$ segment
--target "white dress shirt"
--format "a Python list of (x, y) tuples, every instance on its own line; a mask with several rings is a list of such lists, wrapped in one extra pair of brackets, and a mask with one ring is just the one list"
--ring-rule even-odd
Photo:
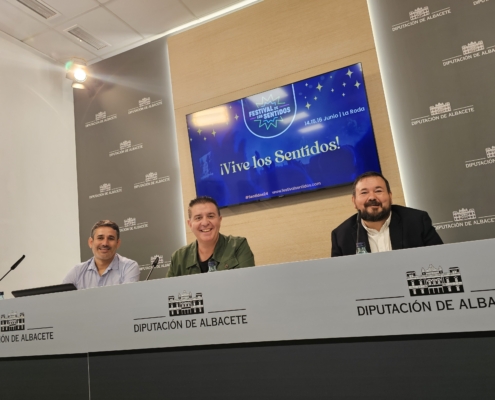
[(362, 225), (366, 230), (368, 234), (368, 238), (370, 247), (372, 253), (390, 251), (392, 250), (390, 235), (389, 231), (389, 227), (391, 219), (392, 213), (390, 215), (383, 225), (379, 231), (367, 227), (364, 220), (361, 220)]

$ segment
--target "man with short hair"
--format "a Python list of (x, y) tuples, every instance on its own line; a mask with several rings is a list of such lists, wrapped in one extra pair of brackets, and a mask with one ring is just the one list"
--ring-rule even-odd
[[(402, 206), (392, 205), (392, 195), (389, 183), (382, 174), (375, 172), (366, 172), (355, 179), (353, 188), (352, 201), (361, 218), (358, 223), (358, 214), (351, 216), (332, 232), (332, 257), (356, 254), (357, 241), (364, 243), (368, 252), (378, 252), (443, 244), (442, 240), (432, 225), (432, 221), (426, 212)], [(359, 240), (357, 233), (359, 227)]]
[(127, 258), (123, 257), (116, 253), (121, 244), (119, 227), (116, 223), (109, 220), (100, 220), (92, 228), (88, 244), (95, 256), (83, 263), (76, 265), (67, 275), (62, 283), (73, 283), (78, 289), (83, 289), (121, 284), (135, 282), (139, 280), (140, 272), (138, 264), (134, 261)]
[(188, 225), (196, 238), (194, 242), (174, 252), (167, 275), (169, 277), (235, 269), (254, 266), (254, 256), (245, 238), (241, 237), (223, 235), (219, 232), (222, 218), (217, 203), (213, 198), (206, 196), (194, 198), (189, 204), (188, 211)]

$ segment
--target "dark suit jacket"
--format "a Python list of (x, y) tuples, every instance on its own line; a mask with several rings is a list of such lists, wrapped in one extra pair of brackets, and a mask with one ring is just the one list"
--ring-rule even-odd
[[(389, 228), (392, 250), (411, 248), (443, 244), (442, 240), (432, 225), (432, 221), (427, 213), (423, 211), (396, 205), (392, 205), (392, 216)], [(356, 254), (357, 226), (357, 213), (344, 222), (332, 232), (332, 248), (331, 255), (332, 257)], [(371, 252), (367, 232), (362, 225), (360, 226), (359, 233), (359, 241), (365, 243), (368, 252)]]

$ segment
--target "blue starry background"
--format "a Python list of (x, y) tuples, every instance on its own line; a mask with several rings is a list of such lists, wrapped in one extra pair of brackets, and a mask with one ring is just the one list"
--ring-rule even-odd
[[(320, 182), (318, 186), (287, 192), (284, 195), (348, 184), (352, 183), (358, 175), (369, 170), (380, 171), (379, 163), (361, 64), (355, 64), (340, 69), (296, 82), (282, 87), (224, 104), (228, 112), (228, 121), (205, 126), (196, 126), (193, 113), (187, 116), (187, 124), (197, 195), (207, 195), (216, 199), (221, 207), (277, 197), (281, 194), (272, 195), (272, 191)], [(289, 161), (275, 162), (275, 152), (280, 151), (284, 153), (299, 150), (305, 146), (314, 147), (316, 142), (320, 145), (335, 142), (338, 149)], [(266, 120), (250, 116), (248, 111), (267, 106), (290, 107), (290, 113)], [(249, 163), (249, 169), (227, 174), (224, 165)], [(251, 200), (245, 197), (265, 192), (268, 194)], [(349, 110), (365, 110), (354, 114)], [(255, 169), (253, 157), (259, 162)], [(271, 163), (266, 162), (269, 156)]]

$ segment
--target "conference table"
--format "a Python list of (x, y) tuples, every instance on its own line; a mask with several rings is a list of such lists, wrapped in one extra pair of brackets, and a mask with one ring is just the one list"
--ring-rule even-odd
[(315, 398), (491, 398), (495, 388), (495, 239), (380, 253), (312, 260), (142, 282), (116, 286), (4, 300), (0, 302), (0, 393), (10, 399), (102, 399), (209, 398), (214, 399)]

